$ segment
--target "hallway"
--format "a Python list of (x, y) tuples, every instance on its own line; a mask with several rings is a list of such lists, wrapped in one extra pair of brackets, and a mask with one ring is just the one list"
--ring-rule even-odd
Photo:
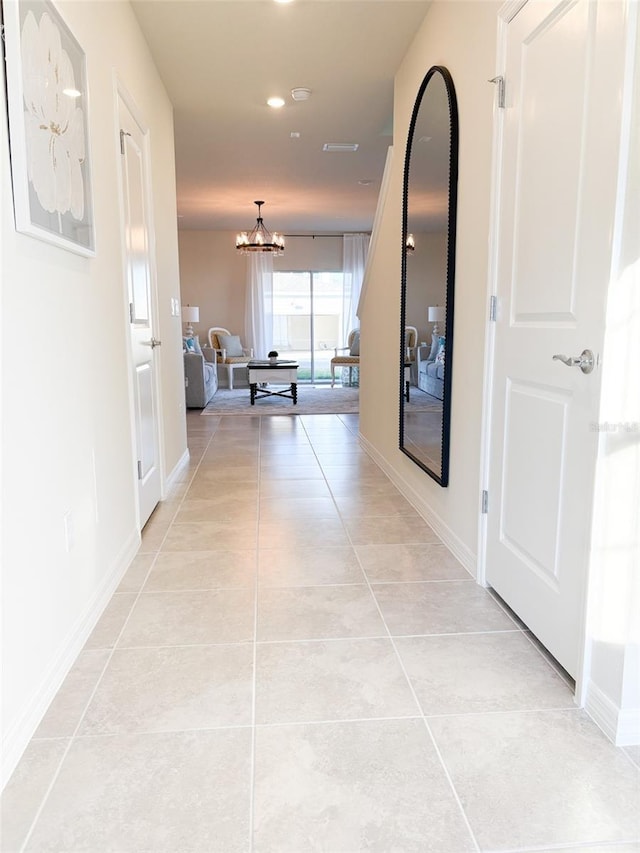
[(169, 500), (157, 508), (144, 532), (141, 549), (35, 735), (2, 798), (2, 850), (141, 853), (353, 853), (446, 853), (568, 850), (595, 853), (639, 851), (640, 748), (615, 749), (574, 702), (571, 686), (513, 616), (466, 572), (358, 444), (358, 415), (217, 417), (188, 412), (190, 462)]

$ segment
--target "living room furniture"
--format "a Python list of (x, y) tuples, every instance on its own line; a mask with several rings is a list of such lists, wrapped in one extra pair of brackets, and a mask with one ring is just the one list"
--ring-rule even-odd
[(404, 343), (405, 351), (404, 355), (405, 367), (408, 362), (410, 366), (410, 382), (417, 386), (416, 357), (416, 351), (418, 343), (418, 329), (414, 326), (405, 326), (404, 333)]
[[(351, 385), (353, 368), (359, 366), (360, 352), (360, 329), (354, 329), (349, 332), (347, 339), (347, 346), (340, 348), (334, 348), (334, 356), (331, 360), (330, 364), (331, 374), (331, 387), (334, 387), (335, 381), (335, 371), (336, 367), (349, 367), (349, 382)], [(339, 353), (345, 353), (340, 356)]]
[[(297, 371), (299, 366), (297, 362), (272, 359), (263, 361), (251, 361), (248, 365), (248, 371), (251, 405), (255, 405), (255, 400), (260, 397), (277, 396), (293, 399), (293, 405), (297, 405)], [(270, 382), (280, 386), (285, 385), (290, 386), (279, 391), (266, 389), (266, 384)]]
[(213, 327), (208, 330), (209, 346), (217, 351), (218, 363), (227, 366), (228, 384), (229, 389), (233, 390), (233, 374), (235, 370), (246, 368), (253, 355), (253, 349), (243, 347), (239, 336), (231, 334), (227, 329), (220, 327)]
[(405, 361), (404, 365), (404, 369), (405, 397), (407, 402), (410, 402), (411, 371), (412, 365), (411, 361)]
[(186, 336), (192, 337), (194, 333), (193, 323), (199, 323), (199, 307), (188, 305), (186, 306), (182, 306), (181, 310), (183, 322), (186, 324), (184, 332)]
[(204, 408), (216, 392), (218, 387), (217, 366), (217, 355), (215, 349), (204, 346), (200, 353), (186, 350), (183, 352), (185, 383), (186, 408)]
[(419, 389), (443, 401), (444, 393), (445, 362), (442, 355), (438, 359), (438, 354), (443, 352), (445, 344), (445, 338), (434, 334), (431, 346), (422, 346), (417, 348), (418, 384)]

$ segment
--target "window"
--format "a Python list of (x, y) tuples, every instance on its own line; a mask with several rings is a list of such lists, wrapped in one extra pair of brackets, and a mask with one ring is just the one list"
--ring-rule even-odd
[(298, 377), (300, 382), (321, 383), (330, 381), (330, 361), (334, 354), (334, 348), (343, 346), (349, 330), (344, 327), (343, 310), (343, 272), (304, 271), (300, 272), (273, 272), (273, 346), (281, 356), (296, 359), (299, 364)]

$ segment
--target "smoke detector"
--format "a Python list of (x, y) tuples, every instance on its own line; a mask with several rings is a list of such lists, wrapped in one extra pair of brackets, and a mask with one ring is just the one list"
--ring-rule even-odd
[(311, 95), (311, 89), (304, 87), (299, 87), (291, 89), (291, 95), (294, 101), (305, 101), (309, 99)]

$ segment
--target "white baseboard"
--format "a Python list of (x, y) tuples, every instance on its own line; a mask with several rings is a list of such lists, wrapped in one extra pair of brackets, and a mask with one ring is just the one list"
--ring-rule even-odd
[(477, 557), (432, 508), (388, 462), (367, 439), (360, 434), (359, 439), (364, 449), (387, 475), (435, 532), (473, 578), (477, 580)]
[(86, 642), (140, 547), (140, 534), (136, 529), (130, 535), (113, 562), (106, 575), (84, 612), (71, 627), (66, 637), (53, 657), (47, 672), (41, 681), (36, 687), (17, 720), (8, 730), (2, 744), (2, 764), (0, 780), (0, 790), (5, 786), (52, 701)]
[(171, 492), (177, 481), (182, 470), (188, 463), (190, 459), (190, 454), (188, 449), (186, 449), (181, 457), (165, 480), (162, 499), (164, 500)]
[(588, 681), (585, 704), (585, 710), (607, 737), (617, 746), (631, 746), (640, 745), (640, 709), (621, 709), (592, 681)]

